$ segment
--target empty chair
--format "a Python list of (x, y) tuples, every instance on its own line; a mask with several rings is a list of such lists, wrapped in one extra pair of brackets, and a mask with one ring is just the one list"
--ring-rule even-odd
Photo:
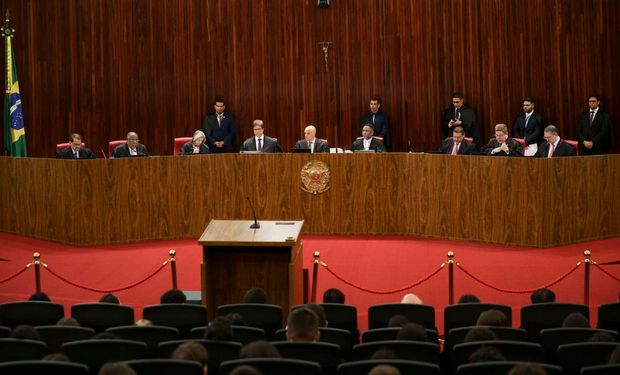
[(23, 361), (17, 361), (2, 363), (0, 363), (0, 373), (5, 374), (34, 374), (57, 375), (89, 375), (89, 370), (87, 366), (82, 364), (69, 362), (40, 360), (25, 360)]
[(75, 326), (64, 326), (52, 325), (50, 326), (40, 326), (35, 328), (41, 338), (42, 341), (46, 343), (49, 352), (55, 352), (59, 350), (62, 345), (67, 342), (77, 341), (90, 339), (91, 337), (95, 335), (95, 331), (91, 328)]
[[(247, 365), (254, 367), (263, 374), (284, 374), (307, 375), (322, 375), (321, 366), (316, 363), (307, 361), (281, 358), (276, 359), (270, 358), (252, 358), (250, 359), (240, 359), (228, 361), (222, 363), (219, 370), (220, 375), (227, 375), (238, 366)], [(209, 374), (212, 372), (209, 369)]]
[(620, 373), (620, 364), (609, 364), (605, 365), (602, 365), (583, 367), (580, 374), (583, 375), (616, 375)]
[(178, 329), (172, 327), (151, 325), (153, 326), (143, 326), (130, 325), (126, 326), (114, 327), (106, 330), (122, 339), (142, 342), (147, 345), (147, 350), (149, 355), (156, 355), (159, 343), (166, 341), (179, 340), (179, 333)]
[(316, 342), (286, 342), (281, 341), (277, 342), (272, 342), (283, 358), (302, 360), (318, 363), (321, 367), (323, 371), (323, 374), (335, 374), (337, 367), (343, 360), (342, 352), (339, 346), (330, 343)]
[[(265, 335), (264, 330), (259, 328), (243, 326), (234, 325), (232, 326), (233, 334), (233, 341), (241, 343), (243, 345), (256, 341), (265, 340)], [(196, 327), (191, 330), (190, 334), (190, 338), (195, 339), (204, 339), (207, 327)]]
[(558, 328), (562, 326), (563, 321), (567, 315), (577, 312), (582, 314), (586, 317), (589, 317), (589, 309), (587, 305), (568, 303), (549, 302), (551, 303), (540, 303), (523, 306), (521, 310), (521, 328), (525, 329), (528, 336), (528, 340), (535, 342), (539, 342), (540, 330), (550, 328)]
[(219, 367), (222, 362), (231, 360), (238, 359), (240, 351), (242, 347), (241, 343), (234, 342), (207, 340), (175, 340), (160, 343), (158, 347), (158, 354), (160, 358), (170, 358), (171, 355), (178, 346), (186, 342), (191, 341), (199, 342), (207, 349), (208, 357), (208, 364), (209, 374), (213, 375), (217, 375)]
[(435, 324), (435, 309), (431, 306), (427, 305), (400, 303), (394, 304), (383, 304), (370, 306), (368, 310), (368, 328), (372, 329), (388, 327), (389, 320), (396, 315), (403, 315), (411, 322), (417, 323), (429, 329), (436, 329)]
[(89, 367), (91, 374), (96, 374), (101, 366), (107, 362), (124, 361), (138, 359), (142, 359), (146, 356), (147, 350), (146, 344), (141, 342), (125, 340), (109, 339), (91, 340), (69, 342), (62, 345), (61, 350), (68, 356), (71, 361), (84, 364)]
[(357, 310), (355, 306), (335, 303), (323, 303), (319, 305), (325, 310), (327, 320), (330, 328), (336, 328), (348, 330), (351, 334), (352, 341), (352, 345), (359, 343), (359, 332), (357, 322)]
[[(487, 326), (484, 328), (487, 328), (494, 332), (499, 340), (510, 341), (527, 341), (527, 334), (525, 330), (517, 328)], [(463, 327), (455, 328), (449, 331), (446, 337), (445, 346), (446, 350), (450, 350), (457, 344), (463, 343), (466, 335), (472, 329), (477, 327), (472, 326), (470, 327)]]
[(382, 341), (359, 344), (353, 347), (352, 357), (353, 361), (370, 360), (374, 353), (381, 349), (388, 349), (395, 353), (398, 359), (426, 362), (428, 363), (439, 364), (440, 360), (440, 349), (438, 344), (424, 342), (406, 341), (401, 341), (395, 340), (393, 341)]
[(0, 304), (0, 321), (5, 327), (13, 328), (18, 325), (25, 324), (34, 326), (49, 325), (54, 325), (60, 318), (64, 317), (64, 306), (60, 304), (50, 302), (34, 301), (20, 301), (18, 302), (11, 302)]
[(144, 307), (143, 314), (144, 319), (150, 320), (153, 324), (173, 327), (178, 329), (181, 338), (189, 338), (191, 329), (197, 327), (206, 326), (208, 322), (208, 316), (206, 307), (202, 305), (186, 304), (158, 304)]
[(0, 339), (0, 362), (18, 361), (27, 360), (39, 360), (47, 353), (47, 347), (45, 343), (40, 341), (29, 340), (8, 338)]
[(483, 312), (489, 310), (497, 310), (502, 312), (507, 317), (509, 322), (512, 322), (512, 310), (510, 306), (506, 305), (486, 303), (463, 303), (461, 304), (455, 304), (447, 306), (444, 310), (444, 333), (448, 333), (452, 329), (460, 327), (475, 326), (479, 316)]
[(580, 373), (581, 368), (591, 366), (607, 364), (611, 354), (620, 343), (594, 342), (582, 343), (566, 344), (558, 346), (556, 357), (557, 359), (557, 364), (561, 366), (565, 375), (576, 375)]
[[(524, 362), (514, 361), (492, 361), (490, 362), (479, 362), (460, 365), (457, 369), (456, 375), (507, 375), (513, 367)], [(538, 363), (536, 365), (543, 367), (547, 375), (562, 375), (562, 369), (561, 367), (548, 364)]]
[(92, 328), (97, 332), (101, 332), (111, 327), (131, 325), (134, 323), (134, 311), (131, 307), (118, 304), (106, 303), (79, 303), (71, 306), (71, 316), (77, 320), (81, 326)]
[(393, 359), (389, 360), (381, 359), (383, 360), (367, 360), (350, 362), (341, 364), (338, 368), (338, 375), (351, 375), (368, 374), (376, 365), (389, 365), (398, 368), (402, 375), (440, 375), (441, 371), (439, 365), (424, 362), (404, 360), (397, 360)]
[(450, 357), (454, 368), (459, 366), (468, 362), (470, 355), (478, 349), (483, 346), (493, 347), (497, 349), (502, 353), (506, 360), (512, 361), (533, 362), (544, 362), (544, 354), (541, 345), (535, 343), (512, 341), (492, 340), (494, 341), (482, 341), (458, 344), (454, 346)]
[(217, 316), (224, 316), (233, 313), (241, 315), (246, 325), (249, 326), (263, 329), (267, 339), (271, 339), (277, 330), (282, 328), (282, 324), (283, 318), (281, 306), (266, 304), (242, 303), (244, 304), (236, 304), (222, 305), (217, 308), (216, 313)]
[(9, 337), (11, 333), (11, 329), (7, 327), (1, 326), (0, 327), (0, 338), (7, 338)]
[(597, 332), (604, 332), (610, 335), (617, 340), (618, 335), (615, 331), (586, 328), (554, 328), (550, 329), (544, 329), (540, 331), (540, 342), (547, 358), (547, 362), (555, 362), (557, 349), (561, 345), (566, 344), (586, 342)]
[[(362, 334), (362, 342), (365, 343), (370, 342), (383, 341), (396, 340), (397, 335), (401, 328), (396, 327), (392, 328), (388, 327), (389, 328), (381, 328), (369, 330)], [(436, 330), (430, 329), (426, 329), (427, 338), (427, 342), (434, 343), (438, 343), (438, 334)]]
[(620, 302), (615, 302), (613, 303), (603, 304), (598, 307), (598, 316), (597, 327), (603, 329), (613, 330), (620, 333)]
[(139, 375), (166, 375), (170, 374), (179, 375), (203, 375), (203, 367), (197, 362), (184, 360), (168, 359), (144, 359), (142, 360), (132, 360), (124, 362), (128, 365)]

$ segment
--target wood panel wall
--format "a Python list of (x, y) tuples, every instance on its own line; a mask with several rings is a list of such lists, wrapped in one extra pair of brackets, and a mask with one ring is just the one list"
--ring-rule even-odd
[[(464, 91), (467, 102), (476, 109), (484, 136), (489, 137), (496, 122), (512, 124), (525, 95), (533, 95), (547, 122), (557, 124), (564, 137), (575, 138), (575, 124), (591, 90), (603, 95), (603, 105), (618, 123), (620, 116), (620, 70), (615, 67), (620, 58), (620, 2), (615, 0), (333, 0), (330, 9), (318, 9), (315, 0), (170, 0), (0, 0), (1, 7), (12, 11), (12, 26), (17, 30), (14, 43), (23, 101), (29, 156), (52, 156), (55, 144), (64, 141), (75, 131), (82, 133), (87, 144), (100, 155), (109, 140), (124, 138), (128, 130), (136, 130), (147, 147), (158, 155), (172, 154), (172, 138), (192, 134), (211, 107), (216, 96), (224, 97), (245, 138), (251, 136), (250, 122), (257, 117), (266, 121), (267, 133), (277, 137), (288, 150), (308, 123), (317, 124), (320, 135), (335, 145), (347, 147), (358, 134), (358, 121), (371, 95), (379, 95), (391, 120), (394, 150), (406, 150), (409, 139), (418, 151), (437, 147), (441, 110), (449, 103), (452, 90)], [(332, 41), (326, 70), (320, 41)]]
[[(620, 179), (609, 177), (620, 175), (620, 155), (545, 159), (488, 157), (478, 156), (452, 157), (434, 154), (389, 153), (385, 154), (267, 154), (243, 155), (239, 154), (74, 161), (33, 158), (0, 158), (0, 180), (10, 182), (0, 184), (0, 197), (3, 204), (0, 231), (80, 245), (181, 238), (198, 238), (211, 219), (250, 219), (253, 213), (245, 197), (252, 198), (259, 220), (305, 220), (304, 233), (323, 234), (361, 234), (414, 235), (541, 247), (553, 246), (620, 235)], [(325, 162), (331, 173), (331, 189), (323, 194), (314, 195), (301, 191), (300, 170), (312, 158)]]

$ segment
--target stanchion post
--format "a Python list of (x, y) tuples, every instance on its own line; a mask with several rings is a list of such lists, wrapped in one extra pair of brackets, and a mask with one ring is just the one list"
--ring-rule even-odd
[(38, 252), (34, 252), (33, 257), (33, 261), (35, 276), (35, 287), (36, 293), (40, 293), (41, 291), (40, 267), (40, 253)]
[(176, 266), (176, 262), (175, 258), (176, 252), (173, 248), (169, 252), (170, 259), (169, 260), (171, 268), (172, 283), (172, 287), (173, 289), (177, 289), (177, 277)]
[(451, 250), (447, 253), (448, 259), (448, 266), (449, 279), (448, 281), (449, 285), (448, 292), (449, 290), (448, 302), (450, 305), (454, 303), (454, 254)]
[(320, 261), (320, 252), (318, 251), (314, 251), (313, 254), (314, 259), (313, 262), (313, 268), (312, 285), (310, 302), (312, 303), (316, 303), (316, 292), (318, 280), (318, 269)]
[(591, 254), (590, 250), (586, 249), (583, 254), (584, 254), (585, 259), (584, 260), (585, 269), (584, 274), (584, 303), (585, 305), (589, 305), (589, 299), (590, 277), (590, 270), (591, 262), (590, 258)]

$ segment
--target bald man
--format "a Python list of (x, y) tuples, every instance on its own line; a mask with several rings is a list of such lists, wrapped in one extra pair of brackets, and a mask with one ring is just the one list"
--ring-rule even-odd
[(329, 145), (324, 141), (320, 139), (316, 138), (316, 128), (312, 125), (310, 125), (305, 128), (304, 133), (304, 139), (299, 141), (294, 145), (293, 149), (310, 149), (312, 153), (329, 152)]
[(127, 142), (124, 144), (118, 146), (113, 150), (112, 157), (117, 158), (137, 156), (150, 156), (145, 145), (139, 143), (139, 138), (137, 133), (133, 132), (129, 132), (127, 135)]

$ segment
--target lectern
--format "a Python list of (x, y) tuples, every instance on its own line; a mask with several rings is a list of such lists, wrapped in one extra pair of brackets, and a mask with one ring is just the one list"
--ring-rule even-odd
[(250, 229), (254, 221), (238, 220), (212, 220), (200, 237), (199, 242), (203, 247), (203, 262), (201, 266), (202, 286), (202, 301), (208, 308), (209, 318), (213, 319), (217, 306), (227, 304), (242, 302), (245, 292), (252, 287), (261, 287), (268, 293), (268, 302), (282, 307), (285, 316), (288, 312), (291, 306), (302, 303), (303, 296), (302, 265), (302, 248), (299, 238), (304, 221), (260, 221), (260, 229)]

